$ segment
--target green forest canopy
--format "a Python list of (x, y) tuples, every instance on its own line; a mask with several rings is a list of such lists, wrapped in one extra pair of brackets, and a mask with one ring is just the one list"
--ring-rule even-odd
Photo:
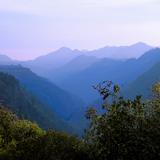
[(144, 103), (141, 99), (141, 96), (137, 96), (134, 100), (125, 99), (119, 96), (119, 87), (108, 81), (102, 83), (95, 87), (99, 92), (104, 100), (103, 108), (103, 112), (99, 113), (93, 108), (91, 108), (87, 111), (86, 116), (90, 121), (90, 126), (87, 130), (84, 138), (79, 138), (65, 134), (66, 133), (51, 131), (53, 130), (46, 131), (42, 129), (36, 124), (27, 120), (20, 119), (3, 106), (0, 109), (0, 159), (7, 160), (123, 160), (127, 159), (136, 160), (141, 160), (160, 159), (160, 108), (160, 82), (153, 86), (153, 98)]

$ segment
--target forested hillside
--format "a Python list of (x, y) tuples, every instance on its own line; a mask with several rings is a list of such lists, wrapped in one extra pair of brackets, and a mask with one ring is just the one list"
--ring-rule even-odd
[(68, 132), (72, 132), (73, 128), (69, 127), (69, 125), (56, 116), (52, 110), (45, 104), (36, 98), (21, 85), (13, 76), (3, 73), (0, 72), (0, 104), (7, 106), (10, 109), (20, 117), (23, 118), (33, 121), (39, 124), (42, 128), (47, 129), (53, 128), (52, 129), (64, 131)]
[[(58, 132), (53, 131), (55, 130), (46, 131), (42, 129), (36, 124), (26, 120), (18, 118), (17, 116), (1, 105), (0, 110), (0, 159), (7, 160), (114, 160), (123, 160), (127, 159), (136, 160), (143, 160), (160, 159), (159, 149), (160, 151), (160, 131), (159, 127), (160, 123), (160, 88), (160, 84), (158, 83), (153, 86), (153, 98), (148, 100), (147, 102), (142, 101), (141, 97), (137, 96), (132, 100), (126, 99), (118, 96), (120, 89), (118, 85), (115, 85), (109, 81), (104, 82), (106, 83), (101, 84), (96, 88), (104, 101), (102, 106), (103, 112), (98, 114), (96, 109), (91, 106), (86, 113), (86, 117), (90, 122), (90, 126), (87, 130), (83, 138), (79, 139), (73, 136)], [(107, 104), (107, 99), (111, 97), (114, 100)]]
[(85, 105), (81, 99), (65, 91), (59, 87), (58, 87), (46, 79), (36, 75), (36, 74), (30, 71), (30, 69), (19, 66), (11, 65), (9, 66), (0, 66), (0, 71), (13, 75), (19, 80), (22, 85), (26, 88), (38, 99), (49, 107), (55, 113), (57, 117), (59, 117), (68, 123), (72, 126), (77, 129), (78, 132), (82, 132), (84, 127), (86, 126), (86, 122), (84, 117), (85, 109)]
[(132, 98), (136, 96), (138, 93), (138, 95), (142, 95), (145, 99), (150, 98), (151, 98), (152, 94), (151, 91), (152, 87), (156, 82), (160, 81), (160, 63), (155, 64), (150, 70), (149, 70), (140, 76), (133, 82), (126, 87), (123, 91), (123, 95), (128, 96), (126, 97)]

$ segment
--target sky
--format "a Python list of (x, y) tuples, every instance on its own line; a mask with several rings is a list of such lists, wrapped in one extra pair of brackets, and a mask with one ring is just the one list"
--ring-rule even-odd
[(0, 0), (0, 54), (5, 54), (13, 58), (23, 60), (32, 59), (38, 56), (43, 55), (65, 46), (70, 48), (83, 50), (84, 49), (90, 50), (110, 45), (129, 45), (140, 41), (155, 46), (160, 46), (160, 0)]

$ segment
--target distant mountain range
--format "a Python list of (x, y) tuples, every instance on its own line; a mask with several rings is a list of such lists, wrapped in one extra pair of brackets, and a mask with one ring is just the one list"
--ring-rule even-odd
[(1, 55), (0, 53), (0, 64), (4, 64), (12, 62), (12, 59), (5, 55)]
[[(24, 62), (12, 60), (8, 57), (3, 55), (0, 55), (0, 64), (21, 64), (26, 67), (31, 69), (31, 70), (39, 75), (46, 77), (51, 73), (56, 72), (59, 68), (63, 67), (69, 63), (73, 60), (80, 56), (86, 56), (91, 58), (94, 57), (98, 59), (104, 58), (115, 59), (124, 59), (137, 58), (144, 54), (144, 53), (152, 48), (154, 48), (153, 47), (141, 42), (128, 46), (106, 46), (106, 47), (91, 51), (83, 50), (73, 50), (69, 48), (65, 47), (63, 47), (58, 50), (37, 58), (33, 60), (28, 61), (24, 61)], [(87, 64), (86, 62), (84, 66)], [(4, 58), (5, 60), (5, 61), (3, 60)]]
[[(117, 83), (118, 83), (122, 86), (126, 85), (134, 80), (153, 65), (156, 61), (153, 57), (153, 64), (150, 62), (152, 58), (147, 56), (146, 61), (142, 55), (153, 48), (151, 46), (141, 42), (129, 46), (123, 46), (115, 47), (109, 46), (92, 51), (88, 51), (72, 50), (68, 48), (64, 47), (56, 51), (43, 56), (39, 57), (34, 60), (30, 61), (20, 62), (13, 61), (13, 64), (20, 64), (30, 69), (37, 74), (41, 76), (45, 77), (55, 83), (62, 88), (80, 97), (84, 100), (88, 102), (92, 101), (97, 95), (92, 88), (92, 86), (106, 79), (110, 79)], [(11, 64), (10, 60), (8, 63)]]
[(64, 47), (56, 51), (43, 56), (41, 56), (33, 60), (24, 62), (18, 62), (21, 64), (26, 67), (31, 69), (31, 70), (39, 75), (43, 76), (47, 76), (51, 72), (66, 64), (76, 57), (82, 54), (82, 52), (78, 50), (72, 50), (68, 48)]
[[(82, 98), (86, 101), (92, 101), (97, 98), (97, 93), (93, 91), (92, 85), (94, 85), (105, 80), (111, 80), (116, 83), (117, 83), (122, 87), (124, 87), (133, 81), (137, 78), (142, 74), (148, 70), (155, 64), (160, 61), (160, 49), (157, 48), (149, 51), (144, 54), (144, 55), (137, 59), (130, 59), (125, 61), (121, 60), (117, 60), (109, 59), (105, 58), (98, 61), (93, 64), (85, 69), (79, 71), (72, 74), (67, 74), (70, 76), (60, 77), (56, 76), (58, 77), (52, 79), (55, 83), (63, 88), (68, 91), (73, 93)], [(51, 76), (54, 74), (50, 74)]]
[(118, 59), (122, 59), (139, 58), (144, 53), (148, 51), (154, 47), (151, 47), (151, 46), (141, 42), (128, 46), (106, 46), (106, 47), (95, 50), (88, 52), (86, 52), (87, 55), (91, 55), (99, 58), (105, 58)]
[(44, 104), (51, 109), (55, 116), (56, 116), (65, 123), (69, 123), (73, 127), (79, 132), (86, 126), (86, 122), (84, 115), (87, 105), (85, 104), (101, 104), (98, 93), (94, 90), (92, 86), (105, 80), (110, 80), (120, 85), (124, 94), (131, 98), (138, 94), (143, 94), (146, 98), (151, 94), (150, 90), (152, 84), (159, 80), (160, 48), (154, 48), (142, 42), (127, 46), (111, 47), (109, 46), (92, 51), (86, 51), (74, 50), (64, 47), (56, 51), (37, 58), (31, 61), (15, 61), (4, 55), (0, 55), (0, 71), (11, 74), (17, 78), (23, 87), (25, 87), (40, 103)]
[(92, 56), (80, 55), (61, 67), (60, 67), (56, 70), (50, 71), (48, 75), (47, 74), (47, 78), (48, 78), (55, 81), (57, 80), (58, 82), (60, 79), (64, 79), (68, 77), (73, 75), (73, 74), (81, 71), (87, 68), (93, 64), (101, 60), (96, 58), (97, 57)]
[[(106, 46), (106, 47), (95, 50), (89, 51), (85, 50), (79, 51), (81, 50), (73, 50), (69, 48), (65, 47), (63, 47), (56, 51), (43, 56), (41, 56), (33, 60), (23, 62), (10, 60), (10, 58), (6, 56), (0, 55), (0, 59), (4, 60), (6, 64), (10, 64), (12, 63), (17, 64), (21, 64), (26, 67), (31, 69), (31, 70), (39, 75), (47, 77), (49, 74), (66, 65), (72, 61), (72, 63), (74, 63), (78, 60), (76, 59), (81, 57), (81, 59), (85, 59), (84, 56), (90, 57), (92, 60), (94, 56), (97, 59), (101, 58), (118, 59), (123, 59), (138, 58), (153, 47), (147, 44), (141, 42), (128, 46)], [(87, 63), (88, 62), (84, 60), (83, 64), (85, 67)], [(0, 60), (0, 64), (2, 64), (1, 60)]]

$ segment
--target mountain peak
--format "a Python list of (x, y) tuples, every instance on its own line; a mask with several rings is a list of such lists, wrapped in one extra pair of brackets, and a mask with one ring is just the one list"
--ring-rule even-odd
[(160, 48), (154, 48), (150, 50), (142, 55), (140, 58), (145, 58), (143, 57), (148, 58), (154, 57), (157, 58), (157, 55), (159, 58), (160, 54)]
[(70, 48), (66, 47), (62, 47), (57, 51), (63, 52), (61, 51), (65, 52), (69, 52), (72, 51)]
[(141, 46), (147, 47), (151, 47), (151, 46), (143, 42), (138, 42), (130, 46), (134, 46), (143, 47)]
[(10, 60), (12, 59), (7, 56), (3, 54), (0, 54), (0, 59), (1, 63), (3, 60), (3, 62), (10, 61), (12, 61)]

